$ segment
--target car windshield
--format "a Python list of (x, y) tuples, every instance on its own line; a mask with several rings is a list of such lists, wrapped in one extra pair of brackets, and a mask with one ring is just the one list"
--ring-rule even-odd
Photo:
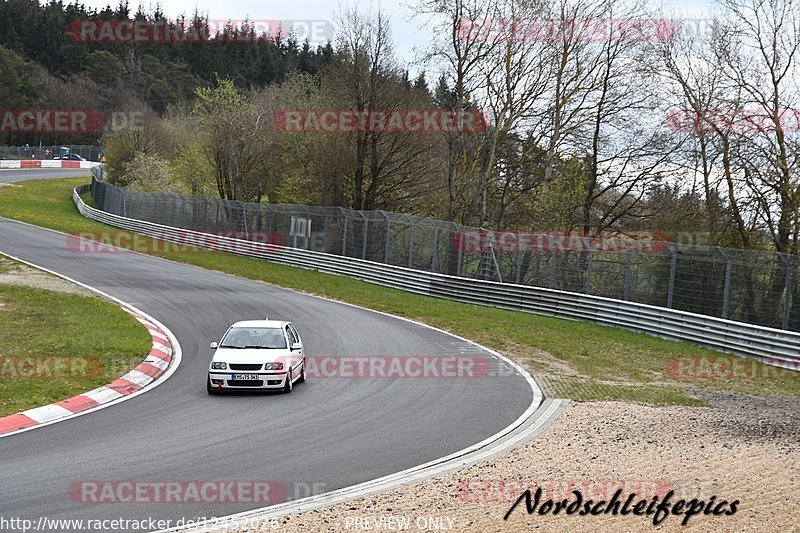
[(232, 328), (223, 339), (220, 345), (221, 348), (256, 349), (286, 349), (286, 342), (281, 328), (241, 328)]

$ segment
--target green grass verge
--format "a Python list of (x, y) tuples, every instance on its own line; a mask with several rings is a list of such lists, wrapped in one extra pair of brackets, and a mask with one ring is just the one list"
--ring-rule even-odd
[[(767, 377), (739, 379), (706, 379), (682, 378), (669, 371), (672, 363), (678, 356), (715, 357), (716, 352), (686, 343), (673, 342), (642, 334), (603, 326), (456, 302), (416, 295), (355, 280), (223, 253), (192, 253), (185, 251), (160, 251), (152, 255), (328, 297), (415, 319), (471, 339), (505, 353), (553, 383), (558, 395), (576, 400), (617, 400), (662, 405), (699, 405), (699, 401), (690, 395), (695, 388), (756, 394), (800, 396), (800, 379)], [(71, 190), (86, 179), (69, 179), (26, 182), (22, 186), (0, 190), (0, 215), (70, 233), (111, 227), (82, 218), (71, 201)], [(171, 248), (162, 244), (153, 248), (163, 250)]]
[(590, 379), (567, 377), (561, 377), (544, 380), (545, 390), (554, 397), (567, 397), (571, 395), (578, 395), (583, 401), (601, 400), (606, 401), (641, 402), (641, 398), (647, 398), (649, 404), (662, 405), (683, 405), (704, 406), (704, 402), (691, 398), (687, 398), (684, 392), (674, 387), (609, 383)]
[(0, 389), (0, 416), (65, 399), (108, 383), (140, 363), (150, 350), (151, 340), (147, 330), (132, 317), (116, 305), (98, 298), (64, 293), (18, 285), (0, 284)]

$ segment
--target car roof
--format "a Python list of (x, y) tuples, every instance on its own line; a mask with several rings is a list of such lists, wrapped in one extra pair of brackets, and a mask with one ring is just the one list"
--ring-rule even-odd
[(290, 322), (278, 320), (250, 320), (248, 321), (240, 321), (235, 323), (230, 327), (253, 327), (280, 328), (289, 323)]

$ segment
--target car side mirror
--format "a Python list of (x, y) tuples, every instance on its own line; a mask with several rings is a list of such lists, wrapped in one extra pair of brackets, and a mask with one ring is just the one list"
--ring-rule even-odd
[(214, 342), (210, 343), (210, 348), (212, 349), (216, 349), (218, 348), (218, 344), (217, 342)]
[(300, 343), (293, 343), (291, 347), (291, 351), (301, 350), (302, 348), (302, 344)]

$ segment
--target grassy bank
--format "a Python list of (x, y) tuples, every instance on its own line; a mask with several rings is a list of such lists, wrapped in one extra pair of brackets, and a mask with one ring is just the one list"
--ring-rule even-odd
[[(730, 379), (708, 379), (679, 376), (669, 370), (680, 356), (714, 357), (715, 352), (685, 343), (672, 342), (641, 334), (596, 325), (454, 302), (411, 294), (339, 276), (335, 276), (222, 253), (192, 253), (173, 251), (154, 254), (165, 258), (353, 303), (422, 321), (466, 337), (496, 349), (525, 365), (541, 378), (546, 391), (558, 396), (581, 400), (617, 400), (656, 404), (702, 405), (691, 394), (696, 388), (762, 394), (781, 394), (800, 395), (800, 379), (784, 377), (734, 377)], [(87, 181), (79, 178), (28, 182), (20, 186), (0, 188), (0, 215), (71, 233), (111, 227), (82, 218), (71, 201), (72, 188)]]
[(28, 280), (15, 263), (0, 258), (0, 271), (3, 275), (0, 281), (0, 417), (64, 399), (108, 383), (138, 364), (150, 350), (151, 339), (145, 328), (116, 305), (92, 296), (69, 294), (52, 290), (16, 284)]

